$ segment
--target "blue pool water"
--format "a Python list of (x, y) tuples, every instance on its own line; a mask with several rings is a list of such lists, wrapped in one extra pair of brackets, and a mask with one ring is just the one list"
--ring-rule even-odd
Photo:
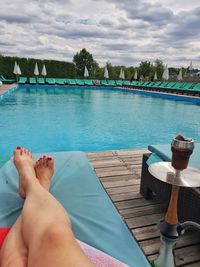
[(169, 143), (173, 136), (180, 132), (193, 138), (200, 143), (200, 105), (195, 105), (190, 103), (151, 97), (125, 92), (110, 90), (89, 90), (81, 88), (55, 89), (29, 89), (23, 88), (16, 91), (11, 95), (0, 102), (0, 158), (4, 159), (12, 154), (13, 149), (18, 145), (27, 147), (33, 152), (44, 152), (53, 151), (76, 150), (89, 151), (146, 147), (150, 144), (160, 144)]

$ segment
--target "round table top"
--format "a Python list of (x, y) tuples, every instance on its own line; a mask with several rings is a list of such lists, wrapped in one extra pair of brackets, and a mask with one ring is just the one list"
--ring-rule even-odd
[(185, 187), (200, 187), (200, 170), (195, 168), (188, 167), (188, 168), (180, 172), (180, 177), (176, 176), (176, 173), (174, 168), (172, 167), (171, 162), (156, 162), (158, 163), (154, 163), (149, 166), (149, 172), (155, 177), (160, 180), (169, 184)]

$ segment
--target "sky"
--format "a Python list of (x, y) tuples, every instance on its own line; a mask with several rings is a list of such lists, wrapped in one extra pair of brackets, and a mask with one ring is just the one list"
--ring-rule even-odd
[(147, 60), (152, 62), (156, 59), (160, 59), (170, 67), (188, 67), (190, 62), (193, 61), (193, 67), (200, 68), (200, 0), (108, 0), (106, 1), (100, 0), (0, 0), (0, 54), (12, 56), (17, 56), (30, 57), (44, 59), (54, 59), (72, 62), (73, 56), (83, 48), (85, 48), (92, 54), (94, 59), (102, 66), (109, 62), (113, 65), (121, 65), (137, 67), (141, 61)]

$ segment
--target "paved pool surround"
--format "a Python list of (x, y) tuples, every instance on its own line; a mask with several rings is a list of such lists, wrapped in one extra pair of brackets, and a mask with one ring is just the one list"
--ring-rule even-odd
[(9, 95), (13, 93), (13, 92), (19, 88), (19, 86), (15, 84), (14, 85), (9, 87), (9, 88), (4, 89), (3, 87), (1, 91), (0, 89), (0, 101), (8, 97), (9, 97)]

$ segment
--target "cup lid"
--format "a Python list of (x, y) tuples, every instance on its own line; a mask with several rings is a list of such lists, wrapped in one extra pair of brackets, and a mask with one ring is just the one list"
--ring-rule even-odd
[(184, 137), (183, 135), (178, 135), (174, 138), (173, 139), (171, 145), (172, 147), (176, 148), (187, 149), (191, 149), (191, 151), (194, 147), (194, 140), (191, 138)]

